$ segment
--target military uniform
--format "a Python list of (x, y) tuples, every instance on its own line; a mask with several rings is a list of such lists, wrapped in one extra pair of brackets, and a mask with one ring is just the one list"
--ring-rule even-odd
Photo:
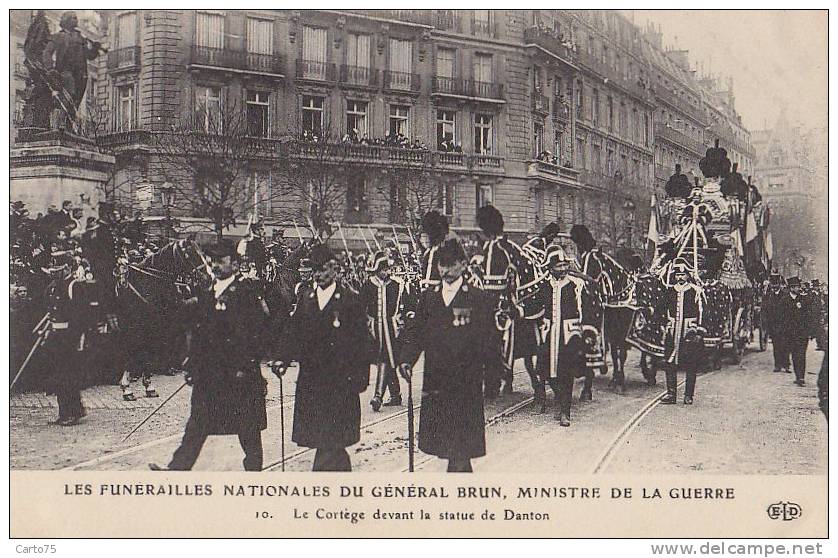
[[(704, 343), (692, 335), (699, 331), (703, 316), (703, 294), (700, 287), (689, 282), (675, 284), (667, 289), (660, 301), (657, 310), (665, 317), (666, 325), (664, 340), (666, 371), (667, 395), (664, 402), (674, 403), (677, 391), (677, 372), (679, 368), (686, 370), (685, 403), (690, 404), (694, 395), (699, 357), (699, 346)], [(686, 265), (676, 263), (672, 268), (686, 273)]]
[(376, 275), (372, 275), (363, 286), (360, 293), (361, 302), (366, 312), (369, 328), (373, 338), (374, 362), (378, 369), (375, 386), (375, 393), (371, 404), (376, 412), (382, 404), (385, 390), (389, 389), (390, 397), (389, 405), (401, 405), (400, 386), (396, 371), (400, 345), (400, 334), (402, 329), (405, 309), (404, 302), (405, 290), (402, 283), (389, 277), (383, 280)]
[(419, 281), (420, 289), (423, 292), (440, 284), (440, 278), (437, 266), (437, 251), (440, 245), (435, 245), (426, 249), (422, 257), (421, 277)]
[[(542, 291), (541, 299), (544, 310), (544, 343), (541, 348), (540, 361), (547, 367), (547, 378), (557, 395), (559, 406), (558, 417), (564, 427), (568, 425), (571, 409), (573, 384), (576, 377), (589, 376), (586, 361), (586, 345), (582, 336), (587, 332), (596, 340), (595, 313), (591, 311), (592, 305), (591, 295), (582, 279), (568, 274), (560, 278), (550, 276), (549, 285)], [(586, 382), (586, 389), (590, 391), (590, 385)]]
[(283, 333), (279, 349), (280, 360), (286, 363), (293, 360), (300, 364), (296, 388), (292, 440), (301, 446), (317, 449), (313, 467), (314, 471), (350, 471), (351, 464), (345, 448), (360, 441), (360, 395), (369, 386), (370, 342), (364, 310), (358, 297), (347, 289), (334, 282), (324, 290), (318, 287), (303, 296)]
[(468, 284), (463, 276), (452, 287), (444, 283), (422, 294), (414, 320), (409, 321), (403, 337), (404, 341), (400, 362), (413, 365), (424, 350), (425, 358), (418, 445), (423, 452), (449, 460), (449, 471), (471, 471), (470, 459), (486, 455), (482, 385), (484, 370), (493, 347), (491, 343), (496, 330), (492, 316), (493, 308), (490, 296)]

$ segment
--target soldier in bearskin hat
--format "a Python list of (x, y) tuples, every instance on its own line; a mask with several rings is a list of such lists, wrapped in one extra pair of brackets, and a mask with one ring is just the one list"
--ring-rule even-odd
[(316, 287), (303, 296), (282, 335), (277, 352), (279, 358), (271, 364), (276, 374), (283, 375), (290, 361), (297, 361), (299, 365), (295, 399), (292, 440), (299, 445), (316, 449), (313, 466), (313, 471), (351, 471), (351, 462), (345, 448), (360, 441), (360, 395), (368, 387), (371, 344), (363, 307), (357, 296), (338, 282), (339, 265), (332, 251), (324, 243), (312, 247), (309, 257), (313, 270)]
[(166, 468), (150, 463), (151, 470), (190, 470), (196, 461), (208, 436), (236, 434), (245, 455), (243, 465), (246, 471), (261, 471), (263, 462), (261, 433), (267, 426), (265, 399), (267, 388), (259, 366), (265, 347), (264, 334), (267, 330), (267, 318), (258, 292), (253, 289), (250, 281), (243, 281), (238, 268), (239, 254), (231, 241), (225, 239), (209, 245), (204, 251), (211, 263), (214, 282), (210, 288), (199, 293), (194, 313), (196, 321), (193, 331), (188, 380), (192, 385), (191, 411), (181, 443)]
[(422, 256), (421, 268), (420, 287), (422, 291), (438, 285), (440, 281), (437, 263), (437, 251), (449, 232), (449, 227), (447, 219), (437, 211), (430, 211), (423, 216), (421, 223), (422, 230), (427, 236), (429, 245), (425, 250)]

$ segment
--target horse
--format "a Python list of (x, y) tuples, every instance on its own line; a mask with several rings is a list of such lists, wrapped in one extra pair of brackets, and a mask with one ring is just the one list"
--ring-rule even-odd
[(152, 372), (176, 368), (175, 355), (182, 351), (188, 354), (189, 336), (188, 305), (183, 304), (198, 290), (211, 285), (211, 276), (206, 260), (196, 242), (192, 240), (179, 240), (171, 242), (136, 265), (122, 259), (117, 267), (116, 299), (115, 306), (118, 319), (120, 348), (123, 358), (120, 364), (123, 371), (119, 384), (123, 391), (123, 400), (132, 401), (136, 399), (131, 388), (132, 375), (141, 375), (146, 397), (158, 397), (157, 392), (152, 383)]

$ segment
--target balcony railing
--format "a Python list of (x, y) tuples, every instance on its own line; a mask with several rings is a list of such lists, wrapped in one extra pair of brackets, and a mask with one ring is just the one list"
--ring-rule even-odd
[(579, 64), (590, 71), (607, 78), (636, 97), (642, 99), (650, 98), (651, 92), (644, 81), (627, 76), (620, 70), (608, 64), (591, 53), (583, 50), (577, 53), (576, 59)]
[(360, 86), (373, 87), (378, 85), (379, 70), (367, 67), (363, 67), (347, 65), (342, 65), (340, 68), (339, 81), (344, 84)]
[(386, 70), (384, 73), (384, 87), (389, 90), (404, 91), (419, 92), (421, 88), (421, 75), (412, 73)]
[(335, 65), (330, 63), (306, 60), (297, 60), (296, 67), (296, 78), (299, 79), (317, 81), (335, 81)]
[(503, 99), (503, 85), (497, 83), (436, 76), (433, 78), (432, 87), (432, 93), (446, 95), (444, 94), (489, 99)]
[(675, 143), (699, 156), (704, 156), (707, 147), (702, 143), (675, 129), (667, 126), (665, 123), (657, 123), (655, 126), (655, 134), (656, 138), (665, 139)]
[(291, 144), (289, 154), (293, 157), (318, 161), (323, 164), (354, 163), (352, 162), (380, 165), (394, 165), (425, 168), (440, 167), (438, 168), (474, 169), (497, 173), (503, 171), (503, 157), (485, 154), (469, 154), (458, 152), (430, 151), (426, 149), (413, 149), (375, 145), (340, 143), (320, 143), (299, 141)]
[(495, 31), (494, 27), (490, 21), (472, 19), (472, 32), (474, 35), (489, 36), (495, 36)]
[(141, 46), (132, 46), (116, 49), (108, 52), (107, 66), (109, 70), (128, 69), (136, 68), (140, 66)]
[(363, 15), (378, 17), (404, 22), (432, 26), (436, 26), (436, 13), (432, 10), (390, 10), (379, 9), (375, 10), (351, 10), (356, 11)]
[(562, 120), (566, 121), (570, 119), (570, 105), (568, 101), (560, 97), (554, 97), (552, 103), (553, 106), (552, 115), (555, 120)]
[(461, 17), (452, 10), (438, 10), (435, 25), (438, 29), (458, 32), (462, 32)]
[(539, 94), (540, 93), (533, 92), (532, 97), (532, 110), (544, 114), (549, 114), (549, 99), (547, 96)]
[(96, 133), (96, 142), (99, 147), (108, 148), (117, 148), (132, 145), (149, 145), (151, 141), (151, 133), (135, 122), (130, 123), (114, 123), (105, 133)]
[(654, 93), (657, 99), (662, 100), (671, 106), (701, 123), (705, 123), (708, 119), (701, 109), (689, 103), (687, 99), (677, 96), (671, 91), (661, 86), (654, 87)]
[(570, 61), (574, 61), (574, 52), (570, 45), (567, 41), (563, 41), (561, 37), (551, 30), (546, 29), (536, 26), (528, 27), (524, 32), (524, 40), (526, 44), (534, 44), (565, 60)]
[(207, 66), (237, 70), (246, 70), (279, 75), (283, 74), (283, 63), (281, 55), (254, 53), (238, 50), (216, 48), (193, 45), (191, 51), (190, 64), (195, 65)]
[(502, 168), (503, 158), (498, 156), (483, 154), (475, 154), (470, 156), (474, 166), (479, 167)]
[(575, 169), (538, 160), (534, 160), (529, 165), (528, 172), (528, 176), (537, 176), (541, 175), (549, 177), (553, 177), (567, 181), (574, 182), (578, 182), (579, 178), (579, 171)]

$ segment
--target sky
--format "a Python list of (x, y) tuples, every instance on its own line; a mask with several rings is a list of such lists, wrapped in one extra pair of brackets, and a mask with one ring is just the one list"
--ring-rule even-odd
[(800, 124), (807, 128), (827, 126), (827, 11), (757, 10), (702, 11), (692, 10), (634, 10), (627, 13), (643, 29), (647, 20), (659, 24), (663, 33), (663, 46), (689, 50), (691, 64), (704, 72), (722, 76), (723, 80), (733, 76), (736, 107), (746, 128), (752, 130), (772, 128), (783, 105), (791, 125)]

